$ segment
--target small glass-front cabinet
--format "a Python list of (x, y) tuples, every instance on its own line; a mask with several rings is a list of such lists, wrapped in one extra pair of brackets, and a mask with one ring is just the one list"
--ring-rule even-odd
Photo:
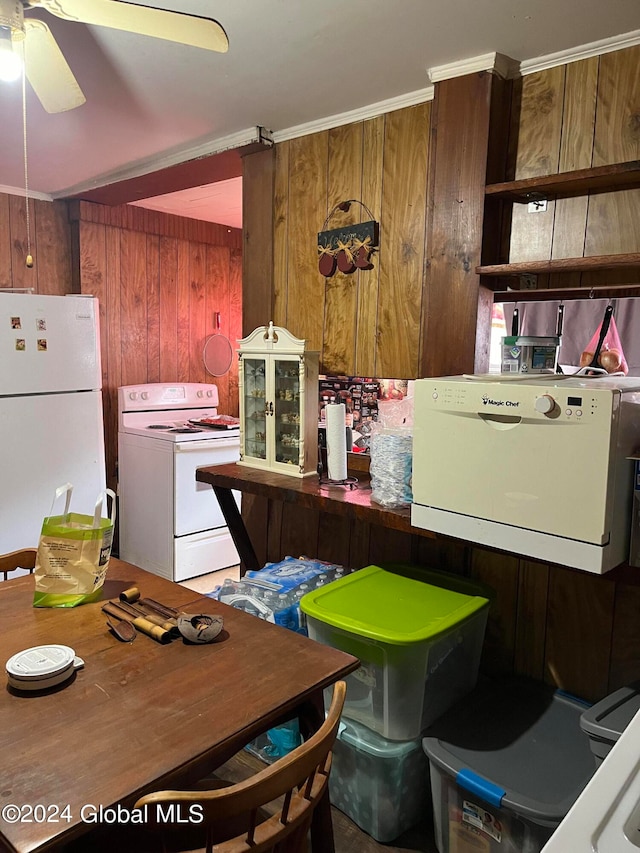
[(240, 464), (297, 476), (304, 476), (317, 472), (318, 434), (318, 385), (319, 353), (305, 350), (305, 341), (294, 337), (285, 328), (274, 326), (271, 321), (268, 326), (259, 327), (240, 341), (239, 356), (240, 442)]

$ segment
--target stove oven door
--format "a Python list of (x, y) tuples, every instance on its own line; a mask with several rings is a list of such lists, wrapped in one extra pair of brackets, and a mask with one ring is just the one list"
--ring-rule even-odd
[[(230, 566), (240, 562), (211, 485), (195, 481), (196, 468), (201, 467), (236, 462), (239, 458), (239, 436), (176, 443), (174, 455), (174, 514), (175, 558), (174, 580), (179, 580)], [(240, 507), (240, 493), (234, 492), (235, 499)]]

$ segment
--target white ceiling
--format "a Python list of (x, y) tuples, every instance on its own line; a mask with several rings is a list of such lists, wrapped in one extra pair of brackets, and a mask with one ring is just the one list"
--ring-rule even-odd
[(131, 203), (142, 207), (176, 215), (213, 222), (237, 228), (242, 228), (242, 178), (233, 178), (207, 185), (187, 189), (137, 201)]
[[(361, 109), (421, 92), (430, 85), (428, 69), (493, 52), (504, 54), (521, 63), (627, 34), (638, 43), (640, 18), (639, 0), (490, 0), (325, 0), (321, 3), (297, 0), (135, 0), (139, 5), (156, 6), (214, 18), (227, 30), (230, 47), (225, 55), (57, 18), (42, 10), (27, 13), (48, 23), (87, 98), (87, 104), (66, 113), (47, 115), (27, 85), (29, 187), (32, 192), (58, 196), (110, 183), (115, 179), (144, 172), (221, 147), (219, 141), (260, 125), (282, 137), (295, 128)], [(0, 189), (24, 187), (21, 85), (0, 83)], [(240, 223), (239, 178), (219, 188), (157, 198), (152, 204), (167, 211), (207, 218), (226, 216), (228, 225)], [(201, 196), (215, 194), (219, 208), (230, 193), (233, 212), (216, 213), (214, 199), (206, 206)]]

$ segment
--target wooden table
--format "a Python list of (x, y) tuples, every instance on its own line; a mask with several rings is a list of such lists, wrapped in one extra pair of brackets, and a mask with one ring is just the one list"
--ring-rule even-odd
[[(322, 690), (358, 667), (357, 659), (237, 610), (112, 557), (102, 599), (116, 598), (123, 589), (136, 584), (143, 596), (191, 612), (223, 615), (225, 631), (215, 644), (189, 645), (180, 638), (165, 646), (140, 633), (133, 644), (119, 642), (107, 628), (100, 602), (71, 609), (35, 609), (32, 605), (34, 583), (32, 575), (0, 583), (0, 659), (4, 662), (13, 654), (28, 647), (49, 643), (69, 644), (86, 663), (67, 683), (40, 693), (21, 694), (6, 686), (0, 697), (0, 737), (2, 760), (0, 805), (42, 805), (49, 816), (68, 805), (67, 817), (55, 822), (10, 823), (0, 817), (0, 849), (25, 852), (59, 849), (67, 840), (94, 827), (82, 820), (82, 806), (131, 806), (142, 793), (188, 785), (224, 762), (253, 737), (280, 721), (297, 714), (306, 733), (315, 730), (324, 718)], [(333, 851), (328, 797), (318, 810), (311, 830), (316, 851)]]
[(372, 501), (369, 476), (365, 473), (359, 474), (357, 488), (352, 489), (324, 482), (320, 483), (316, 474), (301, 478), (280, 474), (256, 468), (231, 463), (222, 465), (203, 467), (196, 470), (196, 480), (212, 486), (245, 569), (259, 569), (263, 567), (258, 559), (232, 493), (233, 489), (276, 500), (295, 503), (303, 507), (362, 521), (407, 533), (430, 537), (436, 536), (433, 532), (413, 527), (410, 520), (410, 508), (388, 509)]

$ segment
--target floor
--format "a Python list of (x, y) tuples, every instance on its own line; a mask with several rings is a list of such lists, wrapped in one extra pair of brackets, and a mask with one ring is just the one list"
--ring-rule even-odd
[(234, 566), (227, 568), (205, 575), (181, 582), (182, 585), (196, 592), (204, 594), (210, 592), (217, 586), (222, 584), (225, 578), (230, 578), (234, 580), (239, 580), (240, 574), (240, 566)]

